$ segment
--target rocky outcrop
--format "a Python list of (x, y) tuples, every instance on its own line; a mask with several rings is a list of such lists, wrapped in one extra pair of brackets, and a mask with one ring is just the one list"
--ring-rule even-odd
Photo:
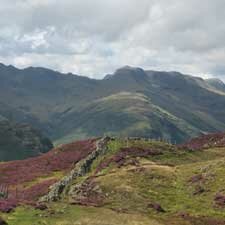
[(105, 196), (106, 196), (101, 188), (96, 181), (95, 182), (92, 178), (88, 178), (82, 182), (71, 186), (69, 192), (68, 191), (69, 200), (70, 204), (77, 205), (89, 206), (98, 207), (102, 206)]
[(51, 185), (50, 190), (48, 194), (40, 199), (40, 202), (44, 202), (55, 201), (59, 200), (64, 190), (71, 182), (72, 181), (77, 178), (83, 176), (90, 171), (93, 161), (100, 156), (104, 155), (107, 151), (107, 142), (112, 139), (108, 138), (110, 137), (106, 137), (101, 139), (96, 142), (96, 150), (91, 153), (87, 157), (76, 164), (74, 169), (66, 176), (58, 182), (52, 186)]

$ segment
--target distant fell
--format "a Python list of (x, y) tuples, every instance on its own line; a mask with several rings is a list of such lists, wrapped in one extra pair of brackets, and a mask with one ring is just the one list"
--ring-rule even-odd
[(43, 133), (51, 138), (57, 144), (68, 142), (77, 139), (99, 136), (106, 134), (118, 136), (146, 136), (151, 138), (155, 137), (173, 142), (180, 143), (200, 134), (215, 132), (220, 132), (225, 130), (225, 91), (223, 88), (223, 83), (217, 80), (207, 80), (194, 76), (187, 75), (177, 72), (171, 72), (144, 70), (140, 68), (125, 66), (115, 71), (115, 73), (108, 75), (102, 80), (98, 80), (71, 74), (63, 74), (59, 72), (48, 69), (31, 67), (23, 69), (18, 69), (12, 66), (0, 65), (0, 115), (5, 118), (15, 122), (31, 124), (34, 127), (40, 129)]

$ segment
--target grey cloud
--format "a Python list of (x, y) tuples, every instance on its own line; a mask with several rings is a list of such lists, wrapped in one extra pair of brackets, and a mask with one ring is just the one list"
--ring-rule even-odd
[(46, 66), (66, 72), (72, 72), (99, 77), (111, 72), (118, 67), (127, 64), (153, 69), (178, 70), (185, 73), (210, 76), (214, 75), (223, 79), (225, 75), (224, 65), (225, 57), (225, 16), (224, 12), (225, 0), (207, 0), (203, 1), (197, 0), (92, 0), (66, 0), (62, 1), (52, 0), (0, 0), (0, 11), (1, 15), (0, 26), (0, 60), (6, 63), (13, 63), (18, 66), (24, 67), (29, 65)]
[[(172, 47), (178, 50), (185, 51), (195, 51), (193, 52), (207, 51), (216, 48), (224, 47), (225, 29), (225, 16), (224, 12), (225, 2), (222, 0), (211, 1), (207, 0), (203, 2), (198, 0), (180, 1), (175, 0), (167, 1), (159, 0), (158, 4), (162, 12), (160, 17), (156, 20), (151, 21), (151, 18), (144, 24), (140, 33), (145, 33), (139, 38), (146, 41), (145, 42), (152, 47), (168, 47)], [(144, 35), (147, 30), (148, 36)]]

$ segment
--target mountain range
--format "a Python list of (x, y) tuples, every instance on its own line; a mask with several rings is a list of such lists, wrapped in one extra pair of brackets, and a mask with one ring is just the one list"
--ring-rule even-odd
[(27, 123), (40, 130), (54, 141), (55, 144), (67, 143), (73, 140), (106, 135), (110, 135), (123, 137), (130, 136), (148, 137), (154, 139), (163, 139), (178, 143), (199, 135), (212, 132), (225, 131), (225, 84), (221, 81), (217, 79), (203, 79), (198, 77), (182, 74), (178, 72), (164, 72), (145, 70), (137, 68), (126, 66), (119, 69), (112, 74), (104, 76), (104, 79), (98, 80), (72, 74), (63, 74), (49, 69), (32, 67), (21, 69), (0, 64), (0, 113), (1, 117), (17, 123)]

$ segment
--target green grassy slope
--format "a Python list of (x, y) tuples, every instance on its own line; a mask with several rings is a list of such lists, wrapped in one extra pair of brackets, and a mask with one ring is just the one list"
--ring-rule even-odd
[[(178, 149), (170, 144), (154, 141), (117, 139), (109, 142), (107, 154), (97, 159), (92, 165), (91, 171), (86, 175), (76, 180), (68, 186), (61, 200), (57, 202), (48, 204), (48, 209), (44, 211), (35, 210), (30, 207), (20, 206), (16, 211), (9, 214), (1, 214), (2, 217), (8, 221), (9, 225), (28, 225), (32, 224), (65, 225), (90, 225), (146, 225), (221, 225), (225, 223), (225, 204), (222, 200), (220, 203), (216, 197), (219, 194), (225, 196), (224, 190), (225, 180), (224, 176), (225, 154), (225, 147), (214, 148), (196, 151), (190, 151), (182, 149)], [(142, 154), (147, 151), (149, 154)]]
[[(63, 138), (58, 140), (58, 142), (69, 142), (77, 138), (86, 138), (89, 136), (113, 135), (124, 137), (129, 136), (160, 138), (166, 140), (170, 140), (174, 143), (175, 141), (179, 142), (198, 134), (199, 130), (196, 128), (190, 125), (183, 120), (174, 116), (168, 112), (157, 106), (152, 103), (150, 98), (140, 93), (122, 92), (102, 98), (85, 105), (79, 111), (71, 112), (68, 117), (60, 119), (64, 122), (60, 124), (60, 132), (63, 132), (59, 136), (66, 134)], [(70, 122), (70, 128), (68, 125)]]

